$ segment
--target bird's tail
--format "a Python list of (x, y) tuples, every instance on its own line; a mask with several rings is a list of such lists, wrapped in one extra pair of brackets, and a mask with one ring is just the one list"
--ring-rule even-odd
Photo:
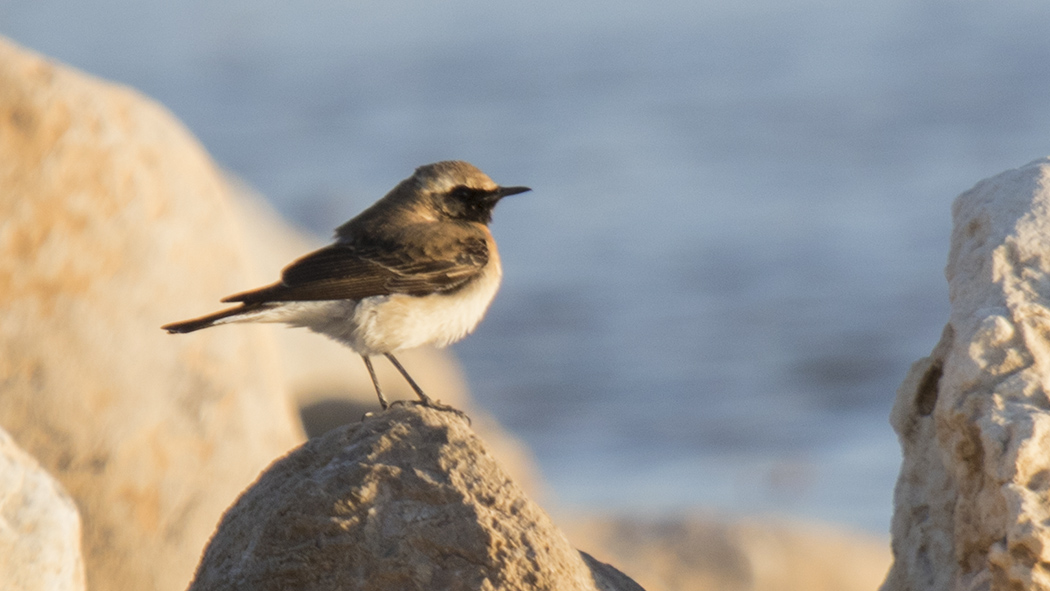
[(188, 333), (210, 327), (215, 325), (246, 320), (260, 310), (263, 306), (249, 304), (232, 308), (194, 319), (168, 324), (160, 327), (171, 334)]

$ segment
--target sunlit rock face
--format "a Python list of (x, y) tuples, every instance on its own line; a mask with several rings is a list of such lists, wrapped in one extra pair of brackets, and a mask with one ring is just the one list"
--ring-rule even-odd
[(0, 428), (0, 589), (11, 589), (21, 591), (85, 591), (85, 582), (81, 546), (81, 522), (75, 505), (60, 485), (30, 456), (22, 450), (4, 430)]
[(1047, 389), (1050, 375), (1050, 160), (1042, 159), (981, 182), (957, 198), (953, 207), (954, 224), (947, 273), (952, 311), (941, 341), (930, 356), (915, 362), (899, 391), (891, 419), (903, 449), (903, 465), (896, 489), (893, 528), (894, 565), (882, 589), (1050, 589), (1050, 401)]
[(285, 395), (274, 342), (260, 329), (213, 331), (191, 339), (175, 339), (159, 329), (160, 324), (213, 307), (217, 298), (251, 284), (246, 251), (224, 178), (202, 148), (165, 109), (127, 88), (108, 84), (49, 61), (0, 39), (0, 425), (65, 487), (81, 511), (87, 586), (94, 591), (152, 590), (182, 591), (191, 577), (200, 553), (222, 512), (264, 466), (302, 440), (298, 421)]

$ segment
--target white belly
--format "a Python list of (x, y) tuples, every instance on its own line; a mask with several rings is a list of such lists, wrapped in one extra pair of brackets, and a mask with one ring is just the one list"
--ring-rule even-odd
[(229, 321), (282, 322), (294, 326), (301, 326), (330, 337), (350, 347), (361, 355), (376, 355), (426, 345), (442, 347), (460, 340), (474, 329), (483, 317), (498, 290), (501, 279), (501, 269), (497, 258), (488, 265), (481, 276), (467, 286), (451, 294), (435, 294), (419, 297), (403, 295), (377, 296), (358, 301), (346, 300), (310, 301), (282, 303), (266, 311)]

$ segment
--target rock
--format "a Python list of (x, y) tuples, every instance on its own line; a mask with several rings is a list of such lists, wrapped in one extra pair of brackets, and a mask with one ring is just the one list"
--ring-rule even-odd
[(827, 526), (772, 520), (749, 520), (730, 522), (694, 515), (660, 518), (592, 518), (573, 522), (566, 530), (577, 545), (621, 566), (650, 591), (864, 591), (876, 588), (889, 567), (890, 554), (885, 540), (874, 536), (844, 531)]
[(883, 590), (1010, 589), (1050, 589), (1050, 404), (1046, 384), (1050, 383), (1050, 181), (1050, 159), (1042, 159), (983, 181), (957, 198), (953, 206), (953, 233), (947, 270), (951, 308), (948, 325), (930, 357), (916, 361), (898, 392), (891, 420), (901, 442), (904, 458), (895, 494), (895, 511), (892, 529), (894, 564), (883, 586)]
[(18, 447), (7, 432), (0, 428), (0, 589), (24, 591), (83, 591), (85, 587), (84, 570), (80, 547), (81, 523), (75, 505), (59, 484), (30, 456)]
[(370, 417), (358, 425), (340, 427), (312, 440), (271, 466), (225, 515), (204, 556), (189, 591), (234, 590), (320, 590), (571, 589), (641, 589), (619, 572), (577, 552), (539, 507), (527, 498), (458, 415), (417, 406), (399, 406)]
[(601, 591), (643, 591), (645, 590), (629, 577), (614, 567), (609, 564), (601, 562), (585, 552), (580, 551), (580, 555), (591, 572), (594, 582), (594, 587)]
[(177, 337), (165, 334), (159, 325), (214, 309), (218, 297), (255, 283), (225, 180), (199, 145), (167, 111), (129, 89), (108, 84), (50, 62), (0, 38), (0, 274), (0, 424), (68, 490), (81, 511), (87, 584), (92, 591), (154, 590), (181, 591), (191, 577), (202, 548), (223, 510), (267, 463), (303, 440), (298, 422), (286, 399), (275, 344), (263, 328), (249, 326)]

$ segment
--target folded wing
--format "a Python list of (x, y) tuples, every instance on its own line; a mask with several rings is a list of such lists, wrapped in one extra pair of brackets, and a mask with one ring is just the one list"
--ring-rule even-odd
[(402, 243), (395, 247), (382, 244), (337, 243), (304, 256), (283, 269), (281, 281), (273, 285), (227, 297), (221, 301), (251, 303), (348, 299), (356, 300), (379, 295), (402, 294), (416, 296), (455, 291), (476, 277), (488, 262), (489, 252), (483, 236), (461, 236), (444, 241), (426, 240), (414, 241), (418, 247)]

